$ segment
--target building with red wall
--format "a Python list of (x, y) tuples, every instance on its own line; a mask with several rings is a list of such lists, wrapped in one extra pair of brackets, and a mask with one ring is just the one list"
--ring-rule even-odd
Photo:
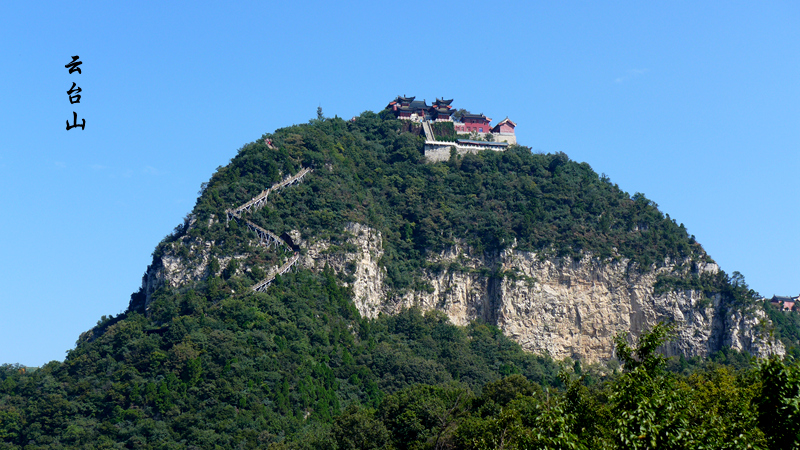
[(515, 131), (516, 123), (515, 123), (506, 117), (506, 118), (493, 127), (491, 131), (493, 135), (495, 141), (501, 142), (504, 141), (510, 144), (516, 144), (516, 140)]
[(500, 122), (491, 129), (492, 133), (510, 134), (514, 134), (514, 130), (517, 124), (507, 118), (506, 118)]
[(461, 116), (461, 121), (464, 125), (467, 132), (486, 133), (491, 132), (491, 127), (490, 125), (491, 119), (482, 114), (476, 114), (466, 113)]

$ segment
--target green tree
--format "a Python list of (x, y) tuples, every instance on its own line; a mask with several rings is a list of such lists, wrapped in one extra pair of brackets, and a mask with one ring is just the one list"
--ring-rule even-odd
[(721, 367), (714, 367), (693, 374), (687, 378), (678, 382), (677, 388), (681, 396), (688, 399), (690, 420), (696, 433), (697, 441), (707, 448), (722, 449), (751, 449), (768, 448), (764, 434), (758, 425), (758, 418), (756, 408), (753, 402), (760, 389), (760, 385), (753, 371), (740, 371), (738, 377), (733, 368)]
[(678, 449), (695, 448), (696, 443), (688, 419), (687, 409), (688, 405), (675, 388), (675, 379), (664, 370), (665, 358), (656, 351), (673, 334), (673, 327), (660, 323), (648, 332), (642, 333), (635, 348), (631, 347), (622, 333), (618, 334), (615, 339), (617, 357), (623, 362), (624, 372), (614, 384), (609, 397), (612, 421), (609, 427), (610, 440), (616, 448), (639, 449)]
[(761, 380), (761, 391), (757, 399), (758, 417), (759, 426), (766, 436), (771, 448), (796, 448), (800, 442), (800, 370), (797, 364), (789, 364), (773, 356), (759, 366), (759, 372)]
[(350, 404), (344, 411), (334, 422), (332, 430), (332, 434), (339, 449), (345, 450), (374, 449), (387, 448), (389, 441), (389, 432), (381, 421), (375, 418), (375, 411), (367, 408), (361, 408), (354, 404)]
[(457, 419), (467, 411), (472, 394), (469, 389), (457, 384), (449, 384), (443, 386), (415, 385), (386, 397), (379, 407), (379, 414), (392, 435), (394, 446), (399, 449), (446, 448), (445, 443), (449, 441), (456, 427)]
[(21, 422), (21, 418), (16, 408), (10, 407), (0, 406), (0, 442), (11, 443), (16, 441), (22, 428)]
[(519, 396), (491, 416), (485, 418), (477, 417), (470, 417), (461, 424), (455, 434), (455, 444), (460, 448), (480, 450), (501, 449), (535, 449), (558, 450), (565, 449), (579, 450), (587, 448), (575, 431), (575, 415), (566, 410), (563, 398), (553, 393), (545, 399), (540, 400), (530, 396)]

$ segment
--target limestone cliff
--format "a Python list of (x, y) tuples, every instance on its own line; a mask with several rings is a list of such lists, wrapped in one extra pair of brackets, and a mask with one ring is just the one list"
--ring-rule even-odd
[[(190, 285), (211, 275), (219, 276), (231, 259), (244, 260), (247, 255), (239, 254), (217, 258), (218, 267), (212, 272), (211, 264), (213, 243), (200, 238), (194, 237), (189, 233), (184, 233), (172, 242), (162, 242), (154, 254), (152, 263), (148, 267), (142, 279), (141, 298), (137, 299), (132, 299), (130, 309), (142, 308), (147, 309), (154, 293), (159, 287), (166, 286), (172, 288), (177, 288)], [(186, 231), (190, 230), (196, 226), (196, 221), (192, 218), (183, 225)], [(218, 221), (212, 217), (209, 221), (209, 225)], [(250, 269), (244, 267), (240, 272)]]
[[(592, 362), (613, 357), (613, 338), (618, 331), (627, 331), (636, 335), (661, 321), (677, 323), (677, 338), (665, 348), (668, 355), (705, 356), (726, 346), (760, 356), (785, 353), (783, 345), (770, 339), (768, 332), (770, 325), (765, 313), (756, 307), (745, 311), (734, 308), (719, 294), (708, 299), (703, 292), (690, 290), (656, 294), (654, 287), (659, 274), (673, 272), (677, 264), (667, 261), (663, 266), (642, 270), (634, 263), (623, 258), (601, 260), (588, 255), (577, 261), (570, 258), (541, 257), (535, 253), (511, 248), (494, 255), (476, 254), (466, 246), (456, 245), (428, 260), (428, 268), (420, 275), (427, 288), (395, 295), (387, 286), (385, 271), (380, 265), (383, 249), (381, 233), (360, 223), (346, 224), (339, 246), (327, 241), (304, 241), (298, 232), (289, 233), (294, 243), (302, 248), (301, 266), (320, 270), (327, 264), (343, 276), (353, 291), (355, 305), (363, 316), (375, 317), (380, 313), (392, 314), (403, 308), (415, 306), (425, 310), (440, 310), (447, 314), (453, 323), (463, 325), (477, 319), (496, 325), (525, 349), (537, 353), (548, 353), (556, 359), (570, 357)], [(209, 245), (183, 237), (184, 242), (195, 254), (191, 265), (170, 250), (154, 260), (143, 279), (143, 290), (147, 298), (163, 283), (175, 288), (208, 276)], [(716, 272), (719, 267), (708, 262), (696, 270)]]
[[(464, 325), (476, 318), (495, 324), (527, 350), (538, 353), (546, 352), (558, 359), (568, 357), (596, 361), (613, 357), (613, 337), (619, 331), (628, 331), (635, 335), (661, 321), (677, 323), (678, 337), (666, 348), (666, 353), (705, 356), (726, 346), (760, 356), (784, 353), (783, 344), (769, 339), (767, 315), (757, 308), (742, 312), (730, 306), (719, 294), (708, 300), (703, 292), (689, 290), (656, 295), (654, 288), (658, 274), (671, 272), (676, 265), (669, 262), (663, 267), (643, 271), (626, 259), (600, 261), (588, 254), (578, 261), (567, 258), (541, 258), (535, 253), (509, 249), (495, 256), (476, 255), (464, 246), (455, 246), (429, 260), (430, 268), (421, 275), (429, 288), (390, 298), (383, 269), (378, 265), (383, 252), (380, 232), (359, 224), (349, 224), (345, 230), (347, 240), (356, 251), (332, 253), (328, 242), (318, 242), (309, 246), (304, 258), (304, 266), (320, 268), (326, 264), (350, 276), (356, 306), (363, 316), (374, 317), (381, 312), (391, 314), (402, 308), (416, 306), (424, 310), (436, 309), (445, 312), (455, 324)], [(697, 270), (717, 272), (718, 267), (714, 264), (706, 264)]]

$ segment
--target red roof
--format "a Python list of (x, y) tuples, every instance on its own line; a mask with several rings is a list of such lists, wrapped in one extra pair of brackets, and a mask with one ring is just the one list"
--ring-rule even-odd
[(512, 121), (506, 117), (506, 118), (497, 124), (496, 126), (499, 126), (505, 123), (508, 123), (510, 126), (515, 127), (518, 125)]

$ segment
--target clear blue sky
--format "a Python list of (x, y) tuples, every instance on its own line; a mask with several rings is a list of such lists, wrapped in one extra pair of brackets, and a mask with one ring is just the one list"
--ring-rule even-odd
[[(381, 108), (398, 94), (454, 98), (454, 105), (499, 120), (507, 116), (516, 122), (519, 142), (541, 152), (563, 152), (605, 174), (629, 193), (642, 192), (690, 231), (726, 272), (741, 271), (751, 286), (764, 295), (800, 295), (800, 2), (497, 2), (298, 2), (142, 2), (44, 3), (6, 2), (0, 8), (0, 44), (3, 54), (0, 165), (0, 265), (0, 363), (35, 365), (62, 359), (82, 332), (92, 327), (102, 315), (121, 313), (138, 287), (155, 245), (192, 210), (200, 185), (244, 145), (277, 128), (310, 120), (321, 105), (326, 115), (346, 118)], [(74, 80), (82, 90), (81, 104), (70, 105), (66, 91)], [(86, 120), (86, 130), (65, 130), (73, 111)], [(79, 54), (83, 74), (70, 74), (63, 66)]]

